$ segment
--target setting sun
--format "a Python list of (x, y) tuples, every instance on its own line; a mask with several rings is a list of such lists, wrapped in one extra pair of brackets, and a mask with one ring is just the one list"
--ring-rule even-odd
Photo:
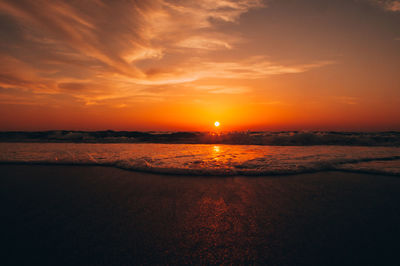
[(220, 126), (220, 122), (216, 121), (214, 124), (215, 127), (219, 127)]

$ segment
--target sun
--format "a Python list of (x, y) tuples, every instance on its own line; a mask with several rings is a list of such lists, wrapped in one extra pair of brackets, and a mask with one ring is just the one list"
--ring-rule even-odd
[(214, 124), (215, 127), (219, 127), (220, 126), (220, 122), (218, 121), (217, 120)]

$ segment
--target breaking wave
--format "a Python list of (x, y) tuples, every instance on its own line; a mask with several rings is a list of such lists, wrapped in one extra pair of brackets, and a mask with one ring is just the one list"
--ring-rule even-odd
[(204, 145), (182, 144), (118, 144), (34, 143), (0, 143), (0, 163), (27, 164), (86, 165), (112, 166), (128, 170), (142, 171), (165, 174), (227, 176), (243, 175), (248, 176), (282, 175), (314, 172), (332, 170), (400, 176), (400, 147), (309, 146), (267, 146), (245, 145)]

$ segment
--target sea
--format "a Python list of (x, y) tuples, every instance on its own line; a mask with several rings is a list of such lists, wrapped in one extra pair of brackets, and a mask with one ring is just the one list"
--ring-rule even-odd
[[(67, 142), (25, 141), (0, 142), (0, 164), (77, 165), (87, 165), (110, 166), (135, 171), (142, 171), (161, 174), (212, 176), (262, 176), (283, 175), (327, 171), (340, 171), (400, 176), (400, 148), (397, 137), (390, 139), (384, 138), (389, 133), (385, 133), (375, 133), (371, 139), (365, 142), (365, 134), (358, 133), (349, 136), (354, 140), (361, 136), (364, 142), (356, 141), (344, 141), (333, 144), (329, 142), (316, 143), (310, 141), (308, 136), (304, 142), (298, 141), (294, 145), (290, 142), (267, 144), (249, 144), (242, 141), (238, 144), (216, 143), (153, 143), (145, 142), (105, 143), (99, 139), (89, 142)], [(396, 136), (400, 135), (397, 133), (392, 133)]]

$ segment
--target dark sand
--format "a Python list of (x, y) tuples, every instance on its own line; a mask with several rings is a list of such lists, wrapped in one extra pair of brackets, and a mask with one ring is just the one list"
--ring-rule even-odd
[(400, 265), (400, 178), (332, 172), (279, 177), (238, 177), (230, 178), (165, 176), (126, 171), (108, 167), (0, 165), (0, 205), (1, 209), (0, 232), (1, 249), (0, 265), (123, 265), (146, 264), (180, 264), (184, 263), (211, 264), (330, 265)]

